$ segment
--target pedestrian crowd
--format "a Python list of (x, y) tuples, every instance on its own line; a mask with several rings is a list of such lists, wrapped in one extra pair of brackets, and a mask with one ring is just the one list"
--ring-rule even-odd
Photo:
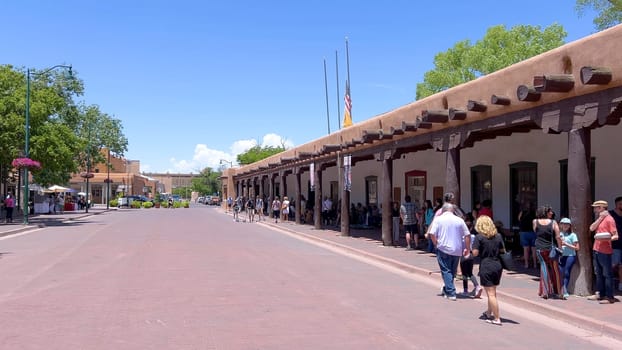
[[(503, 269), (512, 269), (511, 251), (506, 250), (501, 223), (493, 221), (492, 203), (488, 200), (476, 205), (473, 211), (467, 214), (455, 203), (453, 193), (446, 193), (442, 201), (437, 199), (437, 205), (433, 209), (431, 201), (426, 200), (420, 210), (408, 195), (401, 206), (393, 202), (392, 214), (394, 225), (402, 223), (406, 241), (406, 250), (418, 249), (422, 232), (429, 243), (424, 248), (436, 255), (443, 283), (440, 295), (449, 300), (456, 301), (458, 294), (454, 281), (461, 280), (463, 285), (462, 297), (479, 298), (484, 290), (488, 300), (488, 307), (480, 317), (492, 325), (502, 325), (495, 289), (500, 285)], [(538, 295), (545, 299), (553, 298), (568, 299), (572, 270), (577, 260), (577, 253), (580, 249), (579, 236), (574, 232), (571, 219), (566, 217), (556, 221), (553, 209), (545, 205), (532, 211), (528, 204), (518, 215), (524, 268), (539, 268), (539, 282)], [(609, 210), (607, 201), (601, 200), (595, 201), (592, 205), (596, 219), (589, 228), (593, 235), (592, 251), (595, 280), (595, 293), (587, 298), (603, 304), (615, 303), (614, 289), (622, 290), (622, 242), (617, 238), (622, 226), (622, 197), (617, 197), (613, 209)], [(477, 277), (473, 272), (474, 258), (479, 258), (479, 269)], [(393, 240), (398, 242), (399, 230), (394, 227)], [(469, 292), (469, 282), (474, 286)]]
[[(480, 298), (485, 291), (489, 305), (480, 317), (492, 325), (502, 325), (495, 289), (500, 285), (503, 269), (512, 269), (512, 255), (505, 245), (502, 222), (493, 220), (492, 200), (486, 200), (476, 204), (471, 212), (466, 212), (456, 205), (454, 193), (446, 193), (442, 199), (437, 199), (434, 206), (431, 200), (425, 200), (421, 206), (407, 194), (403, 203), (393, 202), (391, 210), (393, 229), (392, 236), (397, 246), (402, 232), (406, 238), (406, 250), (424, 249), (435, 254), (441, 273), (443, 284), (440, 295), (451, 301), (457, 300), (459, 295), (465, 298)], [(580, 248), (579, 235), (574, 231), (571, 218), (564, 217), (557, 222), (554, 210), (549, 206), (534, 207), (532, 203), (524, 203), (517, 217), (520, 241), (523, 251), (522, 261), (524, 269), (539, 268), (539, 280), (538, 295), (545, 299), (553, 298), (566, 299), (570, 296), (569, 288), (573, 268), (577, 261)], [(622, 226), (622, 197), (618, 197), (612, 210), (604, 199), (596, 201), (592, 204), (596, 218), (589, 230), (594, 233), (592, 251), (595, 280), (595, 293), (587, 298), (603, 304), (615, 303), (614, 290), (622, 291), (622, 242), (617, 238)], [(275, 196), (271, 201), (258, 196), (254, 199), (238, 197), (235, 201), (229, 197), (228, 206), (233, 212), (235, 222), (240, 220), (240, 212), (246, 211), (246, 222), (261, 221), (270, 212), (274, 222), (290, 220), (296, 208), (287, 196)], [(334, 218), (334, 202), (326, 195), (321, 203), (321, 222), (329, 226)], [(301, 207), (305, 210), (300, 219), (312, 222), (313, 210), (302, 196)], [(462, 292), (458, 293), (454, 280), (462, 281)], [(479, 264), (478, 274), (472, 272), (478, 260)], [(353, 205), (352, 212), (358, 209)]]

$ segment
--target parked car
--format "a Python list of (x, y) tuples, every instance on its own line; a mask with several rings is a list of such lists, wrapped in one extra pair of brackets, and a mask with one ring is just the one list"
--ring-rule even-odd
[(220, 205), (220, 197), (216, 195), (212, 196), (211, 197), (210, 205)]
[(204, 204), (205, 202), (205, 197), (201, 196), (199, 198), (198, 196), (197, 202), (201, 204)]

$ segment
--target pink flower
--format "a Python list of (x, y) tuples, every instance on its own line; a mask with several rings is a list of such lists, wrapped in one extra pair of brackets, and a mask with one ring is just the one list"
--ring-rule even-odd
[(39, 169), (42, 167), (41, 166), (40, 162), (33, 160), (32, 159), (23, 157), (24, 158), (17, 158), (12, 161), (12, 166), (19, 169), (24, 168), (35, 169)]

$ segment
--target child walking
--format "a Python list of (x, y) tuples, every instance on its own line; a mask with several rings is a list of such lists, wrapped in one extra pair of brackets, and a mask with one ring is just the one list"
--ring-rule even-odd
[[(467, 296), (471, 296), (475, 298), (480, 298), (483, 290), (480, 286), (478, 282), (477, 278), (473, 273), (474, 258), (472, 254), (470, 254), (466, 257), (462, 256), (460, 262), (460, 267), (462, 272), (463, 290), (464, 288), (463, 295)], [(471, 232), (470, 238), (471, 246), (467, 247), (470, 253), (473, 248), (473, 244), (475, 240), (475, 235), (473, 229), (473, 219), (468, 216), (465, 220), (467, 226)], [(473, 284), (474, 288), (470, 294), (468, 290), (468, 285), (469, 279)], [(463, 239), (463, 245), (465, 244)]]
[(580, 249), (577, 235), (572, 230), (571, 220), (567, 218), (563, 218), (560, 222), (562, 247), (563, 253), (559, 263), (560, 268), (560, 272), (563, 277), (563, 299), (566, 300), (569, 296), (568, 289), (567, 289), (571, 273), (573, 266), (576, 261), (576, 252)]

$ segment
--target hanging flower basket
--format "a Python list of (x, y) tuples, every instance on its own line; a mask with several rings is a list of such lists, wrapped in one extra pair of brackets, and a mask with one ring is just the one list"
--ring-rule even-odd
[(41, 169), (41, 165), (40, 162), (31, 159), (29, 158), (24, 157), (20, 158), (17, 158), (13, 160), (11, 164), (15, 168), (19, 169), (26, 168), (30, 170), (36, 170)]
[(86, 178), (84, 179), (89, 178), (89, 179), (94, 177), (94, 174), (89, 172), (81, 172), (79, 177)]

